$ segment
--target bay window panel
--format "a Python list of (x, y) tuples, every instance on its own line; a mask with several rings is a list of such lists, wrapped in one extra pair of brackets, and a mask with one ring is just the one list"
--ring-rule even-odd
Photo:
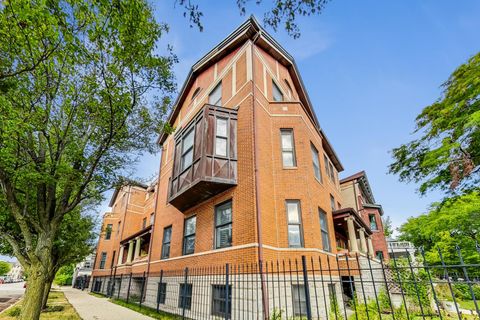
[(225, 138), (217, 137), (215, 143), (215, 154), (221, 156), (227, 156), (227, 139)]
[(222, 137), (227, 137), (227, 129), (228, 123), (227, 119), (221, 118), (217, 118), (216, 121), (216, 135)]

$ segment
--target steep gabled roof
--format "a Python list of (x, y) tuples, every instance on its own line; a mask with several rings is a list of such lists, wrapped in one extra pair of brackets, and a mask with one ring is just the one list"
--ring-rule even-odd
[(375, 199), (372, 191), (365, 171), (361, 171), (345, 178), (340, 180), (340, 184), (343, 184), (350, 181), (357, 180), (367, 197), (369, 197), (370, 202), (368, 203), (372, 204), (375, 204)]
[[(203, 71), (249, 40), (256, 41), (254, 42), (288, 69), (291, 75), (295, 86), (298, 90), (299, 97), (304, 107), (307, 114), (311, 119), (322, 138), (323, 143), (323, 147), (338, 171), (343, 171), (343, 167), (334, 150), (320, 126), (319, 122), (313, 109), (313, 106), (307, 93), (296, 64), (292, 56), (271, 36), (262, 27), (255, 17), (253, 15), (192, 66), (175, 102), (171, 113), (168, 119), (169, 124), (173, 124), (187, 95), (197, 76)], [(158, 140), (158, 144), (163, 144), (168, 135), (166, 133), (162, 133)]]

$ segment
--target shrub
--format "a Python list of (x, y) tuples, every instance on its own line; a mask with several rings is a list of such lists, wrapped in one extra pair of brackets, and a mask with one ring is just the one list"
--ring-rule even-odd
[(57, 274), (57, 275), (54, 280), (56, 284), (62, 286), (67, 285), (71, 285), (72, 283), (72, 275), (62, 274)]

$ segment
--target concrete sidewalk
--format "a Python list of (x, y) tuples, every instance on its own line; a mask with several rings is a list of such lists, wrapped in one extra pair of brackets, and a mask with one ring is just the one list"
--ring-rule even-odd
[(118, 305), (108, 301), (108, 298), (100, 298), (90, 295), (87, 290), (83, 291), (69, 287), (63, 287), (61, 288), (68, 300), (78, 313), (82, 319), (87, 320), (126, 320), (124, 319), (133, 320), (150, 320), (154, 318), (146, 316), (124, 307)]

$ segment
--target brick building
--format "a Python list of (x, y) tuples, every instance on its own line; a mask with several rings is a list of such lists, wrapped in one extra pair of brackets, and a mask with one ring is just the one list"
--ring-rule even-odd
[[(201, 267), (230, 263), (235, 265), (307, 257), (336, 257), (339, 247), (336, 222), (349, 232), (343, 232), (345, 243), (352, 249), (361, 253), (374, 234), (358, 213), (359, 209), (345, 202), (338, 175), (344, 168), (321, 128), (301, 79), (293, 58), (262, 28), (254, 18), (250, 18), (196, 63), (192, 67), (175, 103), (168, 121), (176, 129), (172, 135), (163, 134), (158, 141), (162, 148), (159, 177), (153, 185), (128, 184), (116, 190), (111, 201), (112, 211), (104, 216), (102, 234), (99, 241), (92, 283), (94, 291), (107, 292), (111, 287), (123, 288), (125, 284), (117, 280), (119, 276), (130, 274), (143, 274), (147, 279), (145, 304), (154, 306), (157, 297), (147, 292), (156, 292), (160, 273), (192, 266)], [(129, 285), (139, 286), (135, 276)], [(355, 236), (361, 228), (365, 238)]]
[[(362, 171), (340, 180), (341, 192), (345, 206), (354, 209), (368, 228), (359, 228), (360, 250), (374, 253), (376, 258), (388, 260), (389, 258), (388, 249), (383, 227), (382, 217), (384, 213), (381, 205), (376, 203), (369, 183), (365, 172)], [(367, 243), (367, 248), (363, 243), (367, 231), (371, 238)], [(337, 239), (337, 243), (344, 243), (340, 235)]]

